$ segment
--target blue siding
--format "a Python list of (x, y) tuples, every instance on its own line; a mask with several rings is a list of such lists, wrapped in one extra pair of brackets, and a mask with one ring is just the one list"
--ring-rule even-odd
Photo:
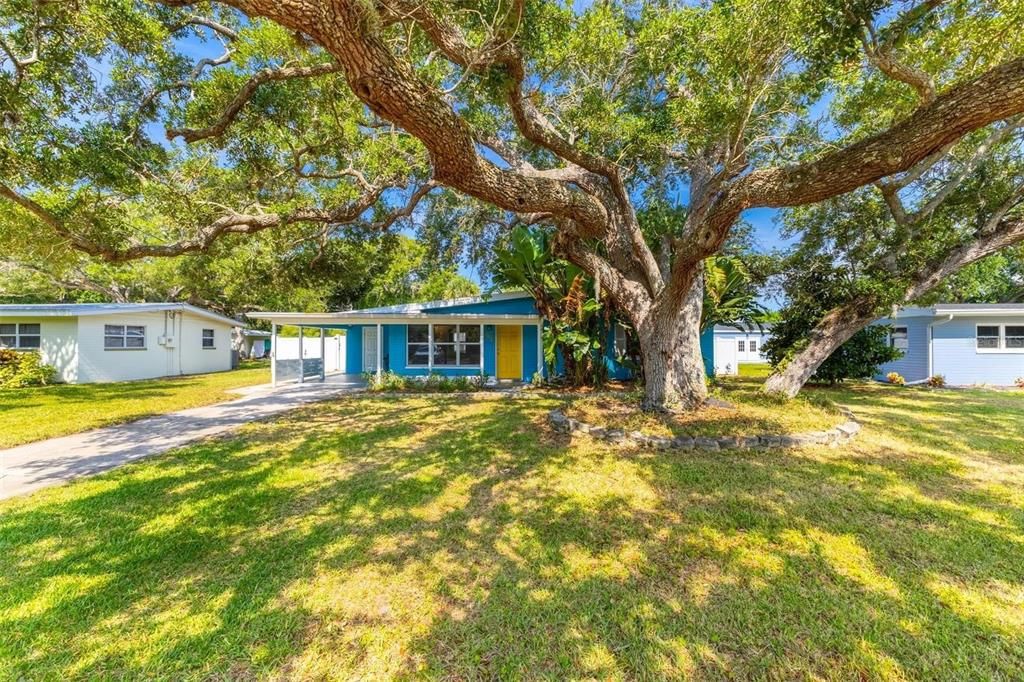
[(876, 378), (882, 379), (890, 372), (898, 372), (907, 382), (917, 382), (926, 380), (929, 376), (928, 365), (928, 347), (929, 325), (935, 318), (928, 316), (917, 316), (892, 320), (887, 319), (879, 321), (875, 324), (888, 324), (907, 327), (908, 337), (908, 347), (902, 358), (882, 365)]
[(537, 310), (533, 299), (528, 297), (521, 298), (496, 300), (428, 309), (422, 312), (429, 314), (485, 314), (504, 315), (508, 314), (537, 315)]
[(538, 337), (536, 325), (524, 325), (522, 331), (522, 341), (523, 345), (522, 358), (522, 376), (524, 381), (529, 381), (537, 371), (538, 363)]
[(1024, 325), (1024, 316), (1012, 317), (992, 317), (958, 318), (933, 326), (933, 367), (935, 373), (944, 375), (948, 383), (955, 385), (988, 384), (1010, 386), (1017, 377), (1024, 377), (1024, 353), (978, 353), (976, 347), (976, 325)]
[(714, 375), (714, 334), (713, 328), (707, 330), (700, 335), (700, 347), (704, 363), (705, 373), (709, 377)]

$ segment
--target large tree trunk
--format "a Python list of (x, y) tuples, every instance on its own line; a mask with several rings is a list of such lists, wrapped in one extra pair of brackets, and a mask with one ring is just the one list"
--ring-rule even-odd
[(697, 277), (680, 306), (653, 307), (645, 322), (638, 329), (645, 379), (645, 392), (642, 409), (657, 411), (680, 409), (696, 409), (707, 399), (707, 385), (700, 345), (700, 322), (703, 291), (703, 278)]
[(835, 308), (823, 317), (810, 333), (808, 345), (793, 357), (782, 370), (774, 372), (765, 383), (762, 390), (766, 393), (791, 398), (795, 396), (825, 360), (843, 344), (873, 321), (878, 315), (862, 300), (856, 300), (841, 307)]

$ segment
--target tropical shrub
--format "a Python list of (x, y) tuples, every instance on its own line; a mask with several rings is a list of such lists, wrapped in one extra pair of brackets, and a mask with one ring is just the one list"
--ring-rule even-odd
[(18, 388), (45, 385), (53, 382), (56, 374), (56, 369), (49, 365), (43, 364), (39, 353), (35, 351), (16, 351), (8, 349), (0, 349), (0, 388)]
[(886, 376), (886, 380), (891, 384), (901, 386), (905, 385), (905, 379), (898, 372), (892, 371), (894, 372), (889, 372)]
[(368, 390), (372, 392), (416, 392), (439, 393), (470, 392), (479, 390), (486, 384), (483, 376), (463, 376), (449, 377), (436, 372), (423, 377), (404, 376), (389, 370), (381, 373), (379, 379), (375, 372), (367, 372), (363, 374)]
[(936, 388), (941, 388), (946, 386), (946, 380), (944, 376), (940, 374), (934, 375), (928, 378), (927, 383), (928, 386)]

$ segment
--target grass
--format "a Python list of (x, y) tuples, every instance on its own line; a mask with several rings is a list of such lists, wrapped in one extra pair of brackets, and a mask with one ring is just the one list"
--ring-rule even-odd
[(269, 363), (257, 361), (243, 361), (242, 366), (233, 371), (183, 377), (100, 384), (57, 385), (0, 391), (0, 449), (142, 418), (146, 416), (206, 405), (238, 397), (231, 389), (270, 382)]
[[(0, 677), (8, 679), (371, 679), (402, 678), (487, 679), (1015, 679), (1024, 667), (1024, 393), (934, 390), (863, 385), (818, 392), (854, 408), (867, 426), (850, 448), (675, 454), (616, 449), (581, 436), (570, 441), (547, 430), (545, 415), (558, 401), (366, 396), (326, 403), (243, 428), (235, 437), (214, 440), (0, 505)], [(753, 389), (756, 380), (740, 377), (733, 382)]]
[(569, 416), (587, 423), (656, 436), (699, 436), (789, 434), (829, 430), (844, 420), (830, 401), (819, 394), (795, 399), (780, 409), (780, 400), (760, 394), (760, 379), (750, 380), (723, 378), (711, 394), (732, 407), (710, 406), (691, 412), (667, 414), (654, 414), (640, 411), (641, 396), (638, 392), (624, 393), (608, 393), (583, 397), (571, 401), (565, 411)]

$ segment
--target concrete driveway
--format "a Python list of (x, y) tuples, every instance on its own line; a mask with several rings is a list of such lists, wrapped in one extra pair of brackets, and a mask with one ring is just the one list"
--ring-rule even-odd
[(0, 451), (0, 499), (12, 497), (81, 477), (102, 472), (132, 461), (180, 447), (194, 441), (230, 431), (244, 424), (293, 409), (312, 402), (325, 400), (363, 388), (362, 378), (357, 375), (334, 375), (323, 383), (290, 384), (273, 389), (268, 385), (239, 390), (245, 397), (230, 401), (142, 419), (136, 421), (28, 444)]

